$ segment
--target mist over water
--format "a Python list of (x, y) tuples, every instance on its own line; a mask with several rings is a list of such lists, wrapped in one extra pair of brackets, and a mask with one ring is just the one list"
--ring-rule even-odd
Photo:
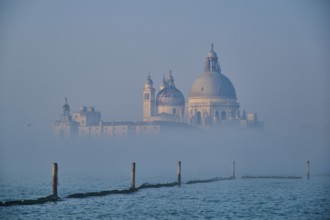
[[(51, 194), (51, 167), (53, 162), (57, 162), (59, 167), (59, 195), (64, 201), (31, 206), (0, 207), (0, 218), (8, 219), (23, 218), (36, 218), (51, 219), (58, 218), (107, 219), (111, 218), (128, 219), (143, 219), (148, 218), (161, 219), (176, 218), (183, 219), (227, 217), (237, 219), (252, 218), (267, 219), (271, 218), (294, 219), (304, 218), (317, 219), (328, 215), (330, 200), (329, 177), (315, 176), (321, 174), (330, 175), (329, 141), (325, 130), (321, 131), (306, 128), (297, 130), (277, 129), (252, 130), (246, 129), (199, 130), (164, 133), (160, 135), (133, 137), (99, 138), (80, 138), (62, 139), (54, 137), (50, 131), (31, 126), (22, 128), (15, 133), (5, 132), (1, 134), (0, 175), (0, 201), (6, 201), (38, 198)], [(106, 190), (127, 189), (130, 183), (131, 161), (136, 162), (136, 186), (146, 183), (165, 183), (177, 181), (177, 161), (182, 160), (182, 182), (232, 175), (232, 161), (236, 161), (236, 179), (232, 181), (221, 181), (212, 183), (191, 185), (184, 184), (180, 187), (141, 190), (131, 195), (113, 195), (80, 199), (67, 199), (66, 196), (76, 193), (96, 192)], [(304, 179), (292, 180), (251, 180), (241, 179), (240, 175), (281, 175), (300, 176)], [(311, 181), (306, 180), (306, 160), (311, 160)]]
[(182, 160), (183, 177), (189, 175), (197, 177), (201, 175), (209, 177), (216, 176), (230, 176), (232, 172), (232, 162), (236, 160), (236, 175), (292, 175), (306, 177), (306, 161), (311, 160), (311, 175), (330, 174), (329, 142), (321, 131), (299, 130), (288, 132), (279, 131), (234, 129), (212, 130), (204, 130), (173, 132), (152, 136), (104, 138), (80, 138), (62, 139), (54, 137), (47, 131), (41, 132), (28, 128), (26, 133), (1, 138), (0, 179), (13, 175), (22, 176), (28, 175), (51, 174), (51, 163), (58, 162), (60, 174), (75, 175), (130, 175), (130, 167), (133, 160), (137, 165), (137, 172), (141, 174), (154, 173), (171, 173), (175, 178), (177, 166), (177, 161)]

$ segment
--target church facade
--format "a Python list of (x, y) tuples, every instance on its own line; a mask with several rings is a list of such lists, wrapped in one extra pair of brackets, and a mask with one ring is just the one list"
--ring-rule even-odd
[(54, 131), (55, 135), (64, 137), (77, 136), (87, 136), (106, 137), (136, 135), (153, 134), (158, 134), (164, 131), (169, 131), (187, 129), (205, 129), (226, 127), (251, 128), (259, 128), (263, 127), (263, 122), (257, 120), (257, 113), (240, 113), (240, 106), (237, 100), (236, 93), (233, 83), (221, 71), (219, 60), (212, 43), (211, 48), (206, 57), (204, 67), (204, 71), (192, 84), (187, 103), (183, 94), (175, 85), (173, 76), (170, 70), (168, 77), (164, 76), (157, 93), (150, 75), (149, 74), (143, 88), (143, 121), (137, 122), (103, 122), (101, 119), (101, 113), (96, 111), (94, 107), (88, 107), (82, 106), (80, 110), (70, 115), (70, 107), (66, 101), (60, 119), (54, 122)]

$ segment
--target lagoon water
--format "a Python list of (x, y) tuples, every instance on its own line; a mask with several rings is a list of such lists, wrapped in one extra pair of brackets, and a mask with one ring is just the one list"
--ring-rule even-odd
[[(9, 138), (0, 144), (0, 201), (34, 199), (50, 195), (52, 190), (51, 164), (56, 161), (59, 165), (59, 180), (58, 193), (62, 201), (40, 205), (0, 207), (0, 219), (204, 219), (330, 219), (330, 176), (321, 174), (330, 174), (329, 141), (318, 133), (277, 133), (261, 132), (241, 132), (214, 134), (207, 132), (196, 134), (186, 134), (151, 137), (141, 137), (128, 139), (92, 140), (88, 139), (76, 140), (55, 140), (48, 138), (32, 138), (40, 136), (30, 134), (19, 138)], [(128, 189), (130, 181), (130, 166), (132, 161), (137, 162), (136, 186), (146, 183), (168, 183), (176, 181), (177, 160), (182, 160), (182, 183), (192, 180), (230, 176), (232, 172), (232, 160), (236, 161), (237, 179), (213, 182), (154, 189), (144, 189), (128, 195), (109, 195), (101, 197), (90, 197), (82, 199), (66, 199), (69, 194), (104, 191), (105, 190)], [(302, 176), (302, 179), (242, 179), (240, 175), (269, 175)], [(311, 160), (311, 180), (306, 179), (306, 160)]]
[[(116, 189), (127, 189), (129, 185), (129, 177), (119, 174), (115, 176), (105, 176), (99, 175), (82, 176), (65, 175), (59, 176), (59, 196), (64, 199), (58, 202), (27, 206), (0, 207), (0, 219), (330, 219), (330, 176), (313, 176), (309, 181), (305, 178), (299, 179), (243, 179), (238, 177), (234, 180), (226, 180), (209, 183), (203, 183), (155, 189), (144, 189), (130, 195), (111, 195), (100, 197), (90, 197), (82, 199), (70, 199), (64, 198), (70, 194), (82, 192), (91, 192)], [(50, 176), (26, 177), (11, 177), (0, 180), (0, 201), (23, 199), (33, 199), (51, 194), (51, 180)], [(169, 173), (142, 173), (137, 180), (137, 186), (145, 182), (154, 183), (175, 182), (175, 177), (170, 177)], [(207, 178), (212, 176), (193, 174), (183, 176), (183, 182), (195, 179)]]

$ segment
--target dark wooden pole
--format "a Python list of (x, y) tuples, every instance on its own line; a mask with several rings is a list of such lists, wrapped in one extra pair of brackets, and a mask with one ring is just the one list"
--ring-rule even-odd
[(233, 178), (237, 177), (236, 176), (236, 170), (234, 169), (236, 169), (235, 165), (235, 161), (233, 161)]
[(134, 191), (135, 187), (135, 162), (132, 162), (132, 166), (131, 177), (131, 185), (130, 189), (133, 189)]
[(310, 179), (310, 161), (307, 161), (307, 179)]
[(58, 167), (57, 163), (53, 163), (52, 172), (52, 182), (53, 192), (53, 196), (57, 197), (58, 193), (57, 193), (58, 177)]
[(180, 184), (181, 186), (181, 161), (178, 161), (178, 182), (177, 180), (179, 186)]

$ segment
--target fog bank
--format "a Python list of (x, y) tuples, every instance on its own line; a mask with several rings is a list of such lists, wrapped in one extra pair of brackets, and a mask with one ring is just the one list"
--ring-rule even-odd
[(171, 173), (175, 176), (178, 160), (182, 160), (183, 176), (186, 171), (189, 175), (222, 176), (229, 176), (232, 172), (232, 161), (236, 161), (236, 175), (297, 175), (306, 176), (306, 161), (311, 160), (312, 175), (325, 174), (330, 174), (330, 156), (329, 140), (320, 132), (301, 130), (285, 133), (277, 131), (257, 130), (203, 130), (174, 133), (170, 133), (154, 136), (128, 137), (99, 139), (93, 138), (60, 139), (45, 135), (30, 136), (31, 134), (16, 135), (15, 137), (5, 138), (1, 140), (0, 175), (2, 179), (9, 175), (47, 174), (51, 172), (51, 163), (58, 162), (61, 174), (106, 175), (130, 175), (130, 168), (132, 160), (137, 163), (137, 170), (140, 174), (147, 173)]

